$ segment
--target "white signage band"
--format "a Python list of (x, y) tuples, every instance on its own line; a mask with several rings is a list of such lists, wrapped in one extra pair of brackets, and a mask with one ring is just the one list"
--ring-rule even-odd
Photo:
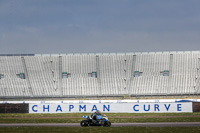
[(96, 111), (99, 110), (103, 113), (161, 113), (180, 112), (193, 112), (192, 106), (192, 102), (187, 102), (189, 103), (108, 103), (84, 104), (73, 103), (69, 104), (65, 103), (52, 103), (48, 104), (36, 103), (37, 104), (31, 103), (29, 105), (29, 113), (85, 113), (91, 113)]

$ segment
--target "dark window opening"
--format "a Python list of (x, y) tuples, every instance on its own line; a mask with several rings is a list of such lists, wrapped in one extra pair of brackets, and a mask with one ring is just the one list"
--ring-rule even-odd
[(88, 73), (88, 77), (92, 77), (92, 73)]
[(138, 71), (135, 71), (134, 73), (134, 77), (138, 77), (142, 75), (142, 72)]
[(88, 77), (97, 78), (97, 72), (91, 72), (93, 73), (88, 73)]
[(0, 79), (4, 78), (4, 75), (2, 74), (0, 74)]
[(71, 77), (71, 74), (66, 72), (63, 72), (62, 74), (62, 78), (67, 78)]
[(161, 72), (160, 71), (161, 75), (165, 76), (169, 76), (169, 70), (165, 70)]
[(24, 79), (25, 79), (25, 74), (23, 73), (18, 73), (20, 74), (16, 74), (19, 78)]

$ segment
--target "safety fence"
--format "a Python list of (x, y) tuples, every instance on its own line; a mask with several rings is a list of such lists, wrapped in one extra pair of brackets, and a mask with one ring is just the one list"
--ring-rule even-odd
[(155, 101), (155, 100), (122, 100), (86, 100), (80, 101), (76, 100), (72, 101), (0, 101), (0, 113), (89, 113), (97, 111), (95, 110), (100, 110), (104, 113), (172, 113), (193, 112), (200, 112), (200, 104), (199, 99), (194, 100), (180, 100), (182, 99), (176, 100), (159, 100)]

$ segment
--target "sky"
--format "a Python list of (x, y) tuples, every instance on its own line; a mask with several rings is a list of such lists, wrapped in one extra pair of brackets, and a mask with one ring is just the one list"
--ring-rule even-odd
[(193, 51), (200, 50), (200, 0), (0, 0), (0, 54), (29, 54), (33, 53), (38, 54), (79, 53), (104, 53), (127, 52), (146, 52), (169, 51)]

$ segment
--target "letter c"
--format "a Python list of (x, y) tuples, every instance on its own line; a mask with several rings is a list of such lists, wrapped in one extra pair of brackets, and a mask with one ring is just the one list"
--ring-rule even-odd
[(34, 108), (39, 106), (35, 105), (33, 107), (32, 105), (32, 110), (35, 112), (39, 111), (34, 109)]
[(133, 108), (134, 111), (140, 111), (138, 110), (140, 109), (136, 110), (135, 108), (136, 106), (140, 106), (138, 105), (134, 105)]

